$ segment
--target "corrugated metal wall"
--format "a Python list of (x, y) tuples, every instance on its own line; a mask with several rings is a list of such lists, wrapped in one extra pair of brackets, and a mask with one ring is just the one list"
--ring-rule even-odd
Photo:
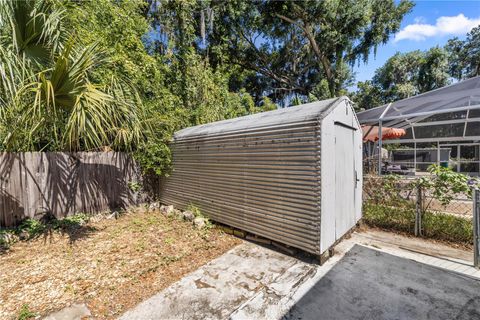
[(212, 219), (304, 250), (316, 254), (320, 254), (320, 127), (318, 117), (312, 120), (270, 126), (248, 131), (176, 139), (172, 146), (174, 157), (174, 173), (162, 183), (161, 201), (184, 209), (190, 204), (196, 205)]

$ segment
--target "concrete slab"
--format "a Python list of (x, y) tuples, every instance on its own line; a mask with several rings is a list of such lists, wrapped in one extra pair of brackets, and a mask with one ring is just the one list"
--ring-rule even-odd
[(44, 320), (81, 320), (90, 317), (91, 315), (90, 311), (85, 304), (74, 304), (50, 315), (44, 318)]
[[(380, 231), (357, 232), (336, 246), (335, 255), (322, 266), (297, 259), (280, 252), (248, 242), (242, 244), (206, 265), (124, 314), (120, 319), (277, 319), (288, 317), (295, 319), (300, 305), (306, 306), (304, 300), (317, 290), (317, 286), (338, 265), (343, 264), (343, 256), (358, 244), (374, 251), (374, 256), (370, 255), (371, 261), (357, 260), (348, 260), (347, 265), (353, 273), (344, 272), (345, 287), (339, 291), (348, 296), (348, 287), (362, 283), (368, 290), (370, 299), (388, 304), (393, 311), (402, 308), (398, 301), (389, 301), (396, 291), (401, 297), (411, 295), (410, 287), (425, 299), (435, 298), (435, 290), (451, 290), (452, 295), (459, 296), (451, 301), (441, 298), (437, 302), (446, 303), (455, 310), (466, 294), (472, 294), (470, 302), (464, 300), (464, 309), (473, 312), (478, 308), (477, 296), (471, 290), (473, 286), (480, 292), (477, 281), (473, 277), (480, 278), (480, 272), (471, 266), (471, 253), (416, 238), (408, 238)], [(433, 268), (438, 271), (435, 280), (427, 283), (433, 287), (426, 295), (420, 285), (412, 282), (420, 282), (414, 277), (418, 272), (443, 265), (443, 269)], [(463, 273), (474, 285), (468, 286), (463, 293), (457, 294), (455, 285), (447, 286), (450, 281), (459, 277), (449, 271), (454, 269), (463, 270)], [(364, 263), (370, 263), (377, 271), (363, 280), (363, 273), (354, 271), (370, 268)], [(382, 288), (391, 294), (384, 296), (382, 291), (373, 290), (379, 280), (393, 287)], [(385, 316), (377, 310), (365, 319)], [(398, 261), (390, 258), (382, 258), (386, 254), (395, 256)], [(437, 283), (447, 281), (444, 287), (435, 287)], [(413, 268), (417, 271), (411, 273), (402, 271)], [(414, 311), (408, 310), (403, 314), (407, 315)], [(412, 301), (409, 308), (415, 309)], [(308, 319), (308, 314), (304, 314), (304, 319)], [(448, 295), (449, 291), (440, 294)], [(317, 301), (320, 306), (325, 304)], [(390, 261), (395, 261), (392, 266)], [(374, 264), (378, 260), (379, 265)]]
[(393, 319), (480, 319), (480, 280), (447, 270), (434, 267), (407, 259), (398, 257), (365, 247), (356, 245), (293, 306), (284, 318), (289, 320), (298, 319), (318, 319), (321, 314), (323, 319)]
[(132, 310), (124, 314), (120, 319), (223, 319), (227, 318), (238, 309), (246, 307), (259, 295), (275, 298), (276, 295), (283, 295), (287, 294), (315, 269), (315, 265), (302, 262), (297, 259), (269, 249), (250, 243), (246, 242), (187, 276), (164, 291), (142, 303)]

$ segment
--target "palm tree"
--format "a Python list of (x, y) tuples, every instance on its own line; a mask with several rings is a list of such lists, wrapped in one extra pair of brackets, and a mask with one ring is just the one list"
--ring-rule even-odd
[(108, 85), (99, 86), (90, 81), (89, 76), (98, 65), (106, 62), (105, 55), (98, 45), (81, 46), (81, 42), (73, 35), (63, 29), (62, 23), (64, 12), (61, 6), (49, 0), (23, 1), (0, 0), (0, 37), (0, 135), (4, 149), (21, 151), (30, 150), (67, 150), (72, 151), (101, 149), (107, 147), (117, 150), (129, 150), (138, 145), (143, 138), (146, 128), (142, 121), (142, 105), (135, 90), (124, 81), (113, 78)]

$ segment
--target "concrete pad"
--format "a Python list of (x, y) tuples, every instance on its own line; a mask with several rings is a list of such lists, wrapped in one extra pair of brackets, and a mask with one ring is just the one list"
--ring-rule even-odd
[(271, 296), (273, 300), (279, 294), (284, 295), (290, 293), (292, 288), (296, 286), (315, 269), (315, 265), (306, 263), (294, 258), (272, 250), (250, 243), (245, 242), (184, 278), (159, 294), (147, 300), (123, 315), (120, 319), (226, 319), (239, 308), (246, 307), (259, 296), (266, 300)]
[[(444, 290), (434, 286), (438, 282), (443, 282), (444, 278), (451, 279), (454, 273), (446, 270), (459, 269), (466, 275), (480, 278), (480, 272), (471, 266), (472, 253), (456, 249), (440, 244), (434, 244), (419, 238), (404, 237), (391, 233), (376, 231), (353, 233), (353, 235), (336, 246), (335, 255), (322, 266), (300, 260), (282, 253), (256, 244), (245, 242), (216, 259), (124, 314), (120, 319), (279, 319), (289, 316), (295, 319), (301, 300), (315, 292), (316, 287), (337, 265), (342, 263), (344, 255), (357, 245), (366, 246), (376, 253), (368, 262), (378, 269), (362, 284), (367, 288), (374, 288), (379, 279), (386, 283), (393, 277), (390, 296), (384, 296), (382, 291), (377, 292), (369, 291), (371, 299), (401, 308), (398, 302), (388, 300), (396, 292), (405, 295), (411, 294), (404, 284), (416, 281), (411, 273), (402, 273), (403, 268), (410, 269), (412, 263), (415, 270), (434, 266), (438, 272), (436, 280), (432, 284), (432, 290)], [(362, 281), (363, 273), (345, 273), (346, 284), (353, 286)], [(395, 264), (384, 263), (381, 257), (385, 254), (397, 256), (403, 267), (397, 270)], [(471, 302), (466, 301), (463, 308), (472, 314), (477, 307), (476, 296), (474, 294)], [(358, 261), (348, 260), (354, 263), (350, 268), (366, 271), (363, 259)], [(455, 297), (453, 301), (439, 300), (455, 307), (459, 304)], [(365, 319), (375, 319), (376, 315), (369, 314)], [(477, 287), (479, 282), (467, 277)], [(435, 298), (434, 292), (429, 290), (430, 298)], [(422, 292), (412, 284), (408, 287)], [(321, 312), (317, 310), (317, 316), (312, 319), (318, 319)], [(458, 289), (452, 285), (453, 294)], [(439, 269), (438, 265), (445, 265), (444, 269)], [(348, 295), (348, 290), (344, 289), (345, 294)]]
[(319, 315), (324, 319), (441, 319), (480, 319), (480, 281), (461, 274), (398, 257), (365, 247), (356, 245), (293, 306), (283, 319), (319, 319)]
[(91, 316), (91, 314), (89, 310), (85, 304), (74, 304), (70, 306), (63, 309), (44, 318), (44, 320), (81, 320), (87, 317)]

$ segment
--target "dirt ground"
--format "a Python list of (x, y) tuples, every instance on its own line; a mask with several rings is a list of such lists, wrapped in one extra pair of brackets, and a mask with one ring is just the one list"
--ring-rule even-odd
[(167, 217), (156, 211), (134, 210), (117, 218), (88, 223), (74, 233), (62, 234), (55, 232), (33, 240), (15, 243), (8, 251), (0, 254), (0, 319), (10, 319), (18, 317), (23, 305), (38, 316), (43, 316), (76, 302), (86, 303), (94, 318), (107, 319), (113, 318), (176, 281), (186, 274), (193, 271), (241, 242), (238, 238), (226, 234), (215, 228), (208, 230), (196, 230), (190, 222), (180, 221), (173, 217)]

